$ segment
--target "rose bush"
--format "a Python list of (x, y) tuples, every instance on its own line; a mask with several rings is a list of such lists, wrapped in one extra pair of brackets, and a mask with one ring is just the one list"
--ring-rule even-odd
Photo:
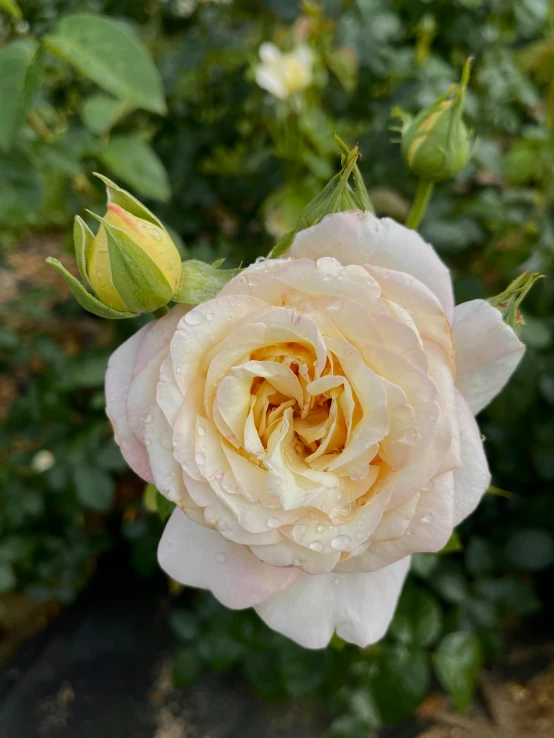
[(144, 327), (113, 354), (106, 378), (107, 411), (124, 456), (133, 469), (177, 505), (160, 542), (159, 561), (168, 574), (184, 584), (210, 589), (221, 602), (231, 608), (253, 607), (270, 626), (309, 648), (325, 647), (335, 630), (345, 640), (364, 646), (382, 637), (391, 619), (413, 552), (438, 551), (448, 540), (454, 527), (474, 510), (489, 483), (489, 472), (475, 415), (500, 390), (520, 360), (524, 347), (496, 309), (479, 299), (455, 307), (449, 273), (433, 249), (415, 232), (358, 210), (326, 216), (321, 223), (298, 233), (286, 258), (255, 263), (229, 282), (216, 298), (195, 307), (177, 305), (163, 318)]

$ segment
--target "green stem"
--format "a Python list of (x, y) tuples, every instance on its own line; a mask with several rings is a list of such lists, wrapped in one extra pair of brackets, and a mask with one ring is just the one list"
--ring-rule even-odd
[(409, 229), (417, 229), (424, 215), (432, 193), (434, 185), (432, 181), (420, 179), (417, 186), (415, 198), (408, 217), (405, 224)]
[(154, 317), (157, 319), (161, 318), (169, 312), (169, 308), (167, 306), (163, 306), (158, 309), (154, 311), (153, 312)]

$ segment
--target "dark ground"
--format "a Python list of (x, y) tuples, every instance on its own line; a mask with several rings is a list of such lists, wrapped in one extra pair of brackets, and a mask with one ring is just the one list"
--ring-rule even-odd
[(310, 702), (264, 703), (244, 684), (237, 684), (233, 679), (205, 676), (192, 687), (177, 691), (172, 689), (169, 662), (173, 641), (167, 625), (168, 598), (161, 587), (137, 579), (114, 554), (103, 561), (94, 582), (81, 599), (30, 641), (0, 671), (0, 738), (240, 738), (318, 738), (324, 735), (328, 721), (317, 706)]

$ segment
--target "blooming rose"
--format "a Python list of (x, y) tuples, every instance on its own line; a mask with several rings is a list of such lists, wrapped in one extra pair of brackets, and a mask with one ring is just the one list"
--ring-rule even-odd
[(311, 84), (313, 76), (313, 53), (310, 48), (302, 44), (295, 47), (293, 51), (283, 54), (273, 43), (265, 42), (260, 47), (259, 52), (261, 63), (256, 69), (255, 75), (257, 84), (279, 99), (284, 99), (305, 89)]
[(523, 346), (495, 308), (479, 299), (454, 307), (449, 272), (432, 248), (419, 235), (390, 220), (357, 211), (327, 215), (321, 223), (298, 233), (287, 258), (256, 263), (229, 282), (216, 298), (193, 308), (178, 305), (164, 318), (145, 326), (113, 354), (106, 379), (108, 412), (124, 456), (135, 471), (177, 504), (159, 545), (159, 563), (176, 581), (208, 589), (231, 609), (253, 606), (267, 624), (310, 649), (326, 646), (334, 630), (343, 638), (363, 646), (381, 639), (391, 619), (413, 552), (439, 551), (456, 525), (475, 509), (491, 478), (474, 416), (504, 385), (523, 353)]

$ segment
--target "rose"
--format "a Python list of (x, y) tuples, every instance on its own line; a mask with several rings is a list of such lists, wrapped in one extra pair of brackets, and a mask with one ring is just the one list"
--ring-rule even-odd
[(165, 318), (145, 326), (113, 354), (106, 379), (108, 410), (123, 454), (134, 470), (177, 504), (159, 546), (159, 563), (175, 580), (209, 590), (231, 609), (252, 606), (269, 625), (307, 647), (324, 647), (335, 629), (342, 638), (364, 646), (381, 638), (389, 625), (413, 552), (440, 550), (448, 540), (455, 525), (473, 511), (490, 481), (479, 430), (473, 416), (501, 389), (519, 361), (524, 348), (497, 310), (481, 299), (454, 308), (448, 269), (418, 234), (390, 221), (357, 211), (329, 215), (319, 224), (300, 232), (289, 250), (291, 258), (258, 262), (230, 281), (217, 297), (192, 309), (177, 305)]
[(278, 98), (283, 100), (309, 87), (313, 78), (313, 71), (314, 55), (310, 48), (302, 44), (295, 47), (293, 51), (284, 54), (272, 43), (266, 42), (260, 46), (259, 52), (261, 63), (255, 70), (256, 81), (259, 86)]

